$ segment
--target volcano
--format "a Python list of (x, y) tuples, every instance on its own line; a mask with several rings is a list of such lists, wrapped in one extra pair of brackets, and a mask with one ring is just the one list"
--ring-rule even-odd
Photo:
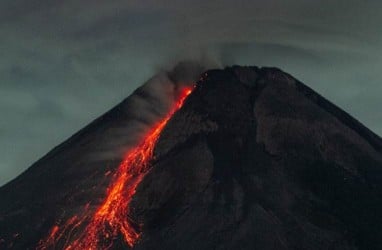
[[(249, 249), (368, 249), (382, 249), (382, 139), (349, 115), (296, 79), (276, 68), (267, 68), (232, 66), (224, 69), (204, 71), (192, 84), (185, 84), (174, 90), (165, 112), (157, 112), (148, 122), (139, 115), (133, 116), (137, 96), (142, 100), (147, 100), (155, 107), (144, 88), (140, 88), (131, 96), (54, 149), (14, 180), (0, 188), (0, 249)], [(135, 125), (137, 118), (147, 126), (138, 133)]]

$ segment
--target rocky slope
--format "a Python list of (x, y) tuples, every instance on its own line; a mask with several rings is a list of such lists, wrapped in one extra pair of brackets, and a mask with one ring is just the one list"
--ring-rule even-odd
[[(132, 219), (142, 226), (142, 237), (133, 249), (382, 249), (382, 140), (350, 116), (291, 76), (277, 69), (234, 66), (223, 70), (210, 70), (203, 74), (195, 89), (178, 112), (173, 116), (162, 133), (156, 146), (151, 170), (139, 186), (132, 202)], [(110, 128), (127, 126), (129, 118), (126, 114), (129, 105), (124, 102), (32, 166), (27, 172), (0, 189), (0, 236), (3, 240), (0, 246), (21, 249), (33, 249), (56, 221), (74, 214), (91, 200), (91, 209), (95, 209), (103, 196), (108, 182), (108, 171), (118, 164), (118, 157), (95, 159), (88, 156), (102, 151), (103, 146), (109, 142)], [(122, 241), (114, 245), (115, 249), (129, 249)]]

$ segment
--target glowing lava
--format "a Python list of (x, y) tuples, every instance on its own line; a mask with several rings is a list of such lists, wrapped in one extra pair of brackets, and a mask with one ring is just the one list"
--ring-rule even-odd
[[(189, 88), (182, 91), (177, 102), (164, 119), (154, 126), (140, 144), (129, 152), (126, 155), (113, 176), (113, 180), (107, 191), (106, 197), (94, 214), (89, 215), (88, 210), (89, 204), (86, 205), (83, 214), (79, 216), (75, 215), (69, 219), (61, 226), (57, 225), (53, 226), (48, 236), (39, 243), (38, 249), (55, 249), (60, 248), (68, 250), (87, 249), (87, 250), (100, 249), (107, 249), (111, 248), (114, 241), (120, 237), (131, 247), (136, 243), (141, 234), (138, 226), (130, 218), (130, 208), (129, 206), (139, 184), (148, 172), (150, 168), (150, 161), (152, 158), (155, 145), (159, 137), (161, 132), (169, 120), (176, 111), (181, 108), (186, 97), (193, 91)], [(57, 246), (61, 241), (66, 241), (62, 247)]]

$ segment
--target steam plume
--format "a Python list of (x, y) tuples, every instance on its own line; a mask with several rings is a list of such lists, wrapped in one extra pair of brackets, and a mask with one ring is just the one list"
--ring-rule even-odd
[(171, 71), (162, 70), (145, 83), (114, 109), (119, 109), (121, 120), (118, 124), (112, 124), (107, 128), (108, 132), (106, 138), (99, 138), (103, 141), (98, 145), (103, 145), (97, 153), (98, 154), (90, 157), (96, 160), (105, 160), (119, 158), (132, 146), (136, 144), (150, 127), (159, 120), (170, 110), (182, 89), (195, 83), (195, 82), (206, 69), (202, 64), (191, 61), (184, 61), (175, 65)]

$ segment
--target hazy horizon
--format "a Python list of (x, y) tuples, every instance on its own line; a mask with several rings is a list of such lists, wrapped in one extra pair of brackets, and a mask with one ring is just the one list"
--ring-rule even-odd
[(380, 110), (382, 89), (381, 81), (382, 53), (382, 32), (380, 28), (382, 1), (336, 1), (322, 0), (312, 2), (295, 0), (245, 1), (173, 1), (149, 1), (131, 2), (121, 1), (81, 0), (60, 2), (44, 0), (5, 0), (0, 3), (0, 46), (2, 53), (0, 60), (0, 109), (2, 116), (0, 123), (0, 186), (17, 176), (54, 147), (121, 101), (152, 76), (162, 69), (170, 69), (177, 61), (190, 59), (203, 61), (207, 60), (221, 66), (234, 64), (278, 67), (300, 80), (354, 117), (377, 134), (382, 135), (382, 114)]

